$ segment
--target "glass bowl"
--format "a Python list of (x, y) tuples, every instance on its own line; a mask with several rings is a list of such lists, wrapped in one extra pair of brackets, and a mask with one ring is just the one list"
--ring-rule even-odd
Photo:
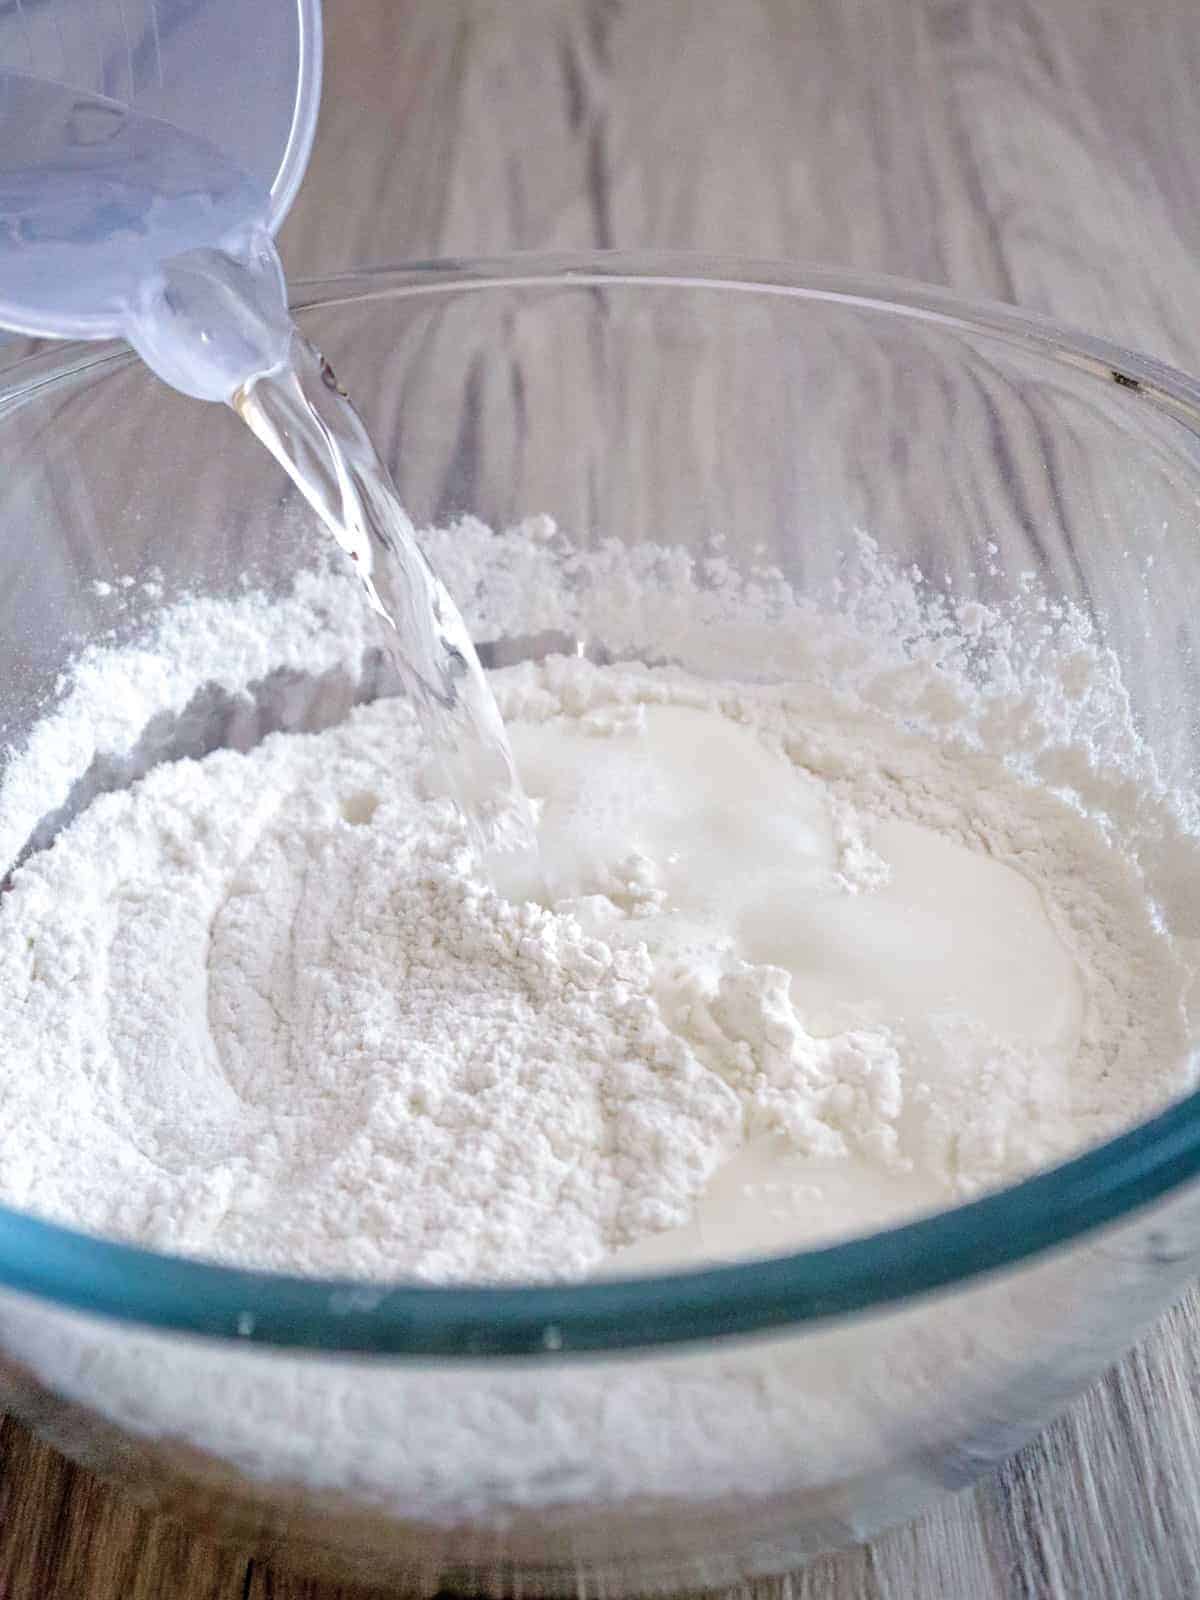
[[(166, 1257), (0, 1211), (0, 1401), (65, 1451), (195, 1526), (314, 1570), (409, 1588), (579, 1593), (581, 1583), (627, 1592), (724, 1584), (863, 1539), (994, 1466), (1126, 1348), (1200, 1267), (1200, 1100), (1194, 1095), (1065, 1165), (963, 1206), (872, 1236), (796, 1255), (674, 1275), (553, 1287), (443, 1289), (303, 1280)], [(1003, 307), (966, 305), (939, 290), (774, 264), (604, 255), (420, 264), (300, 285), (297, 315), (355, 397), (419, 528), (471, 514), (495, 528), (547, 513), (573, 550), (630, 550), (649, 539), (747, 571), (766, 562), (801, 594), (821, 592), (864, 530), (887, 560), (994, 608), (1036, 591), (1086, 611), (1119, 666), (1135, 725), (1169, 783), (1194, 789), (1197, 758), (1194, 605), (1200, 586), (1200, 388), (1162, 365)], [(5, 524), (0, 718), (8, 763), (62, 696), (81, 648), (150, 636), (158, 607), (177, 597), (287, 588), (297, 565), (324, 560), (324, 543), (278, 471), (227, 412), (169, 394), (117, 347), (23, 348), (0, 388)], [(134, 765), (93, 750), (33, 832), (44, 840), (95, 791), (127, 781), (152, 761), (315, 721), (317, 700), (292, 681), (285, 695), (209, 696), (145, 729)], [(496, 632), (486, 595), (458, 595), (490, 663), (565, 647), (554, 632)], [(642, 607), (645, 654), (654, 652), (653, 604)]]

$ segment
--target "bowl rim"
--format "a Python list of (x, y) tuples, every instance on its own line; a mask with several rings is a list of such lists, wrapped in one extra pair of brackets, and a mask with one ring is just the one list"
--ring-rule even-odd
[[(312, 1278), (226, 1266), (114, 1242), (0, 1206), (0, 1286), (73, 1310), (162, 1330), (282, 1348), (396, 1358), (566, 1357), (780, 1332), (872, 1311), (1016, 1265), (1150, 1204), (1200, 1173), (1200, 1096), (1197, 1090), (1128, 1130), (1055, 1167), (970, 1202), (867, 1236), (793, 1254), (680, 1272), (570, 1284), (442, 1287)], [(746, 293), (834, 303), (1016, 343), (1121, 387), (1133, 403), (1164, 409), (1200, 438), (1200, 384), (1164, 363), (1011, 306), (961, 298), (945, 289), (821, 266), (668, 253), (587, 252), (421, 261), (304, 280), (293, 286), (292, 307), (299, 314), (373, 300), (495, 290), (630, 286)], [(46, 385), (134, 357), (121, 345), (37, 344), (0, 373), (0, 415)]]

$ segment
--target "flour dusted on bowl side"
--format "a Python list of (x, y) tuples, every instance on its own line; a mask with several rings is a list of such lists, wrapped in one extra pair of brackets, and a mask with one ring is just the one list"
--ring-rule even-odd
[[(252, 748), (165, 763), (91, 804), (17, 868), (0, 910), (0, 1001), (11, 1024), (0, 1072), (0, 1199), (38, 1214), (169, 1250), (307, 1273), (448, 1282), (565, 1278), (785, 1249), (865, 1231), (985, 1191), (1116, 1131), (1190, 1086), (1189, 962), (1162, 902), (1168, 863), (1197, 862), (1185, 807), (1144, 773), (1103, 653), (1067, 613), (1021, 628), (976, 606), (955, 611), (863, 554), (860, 581), (827, 604), (798, 598), (770, 571), (749, 576), (654, 547), (576, 553), (544, 519), (496, 537), (474, 523), (428, 538), (477, 638), (590, 640), (601, 663), (565, 652), (500, 668), (492, 677), (540, 823), (546, 884), (539, 903), (501, 898), (478, 873), (461, 818), (437, 793), (413, 717), (402, 700), (382, 698), (317, 733), (274, 732)], [(335, 576), (307, 575), (283, 605), (256, 596), (182, 603), (138, 649), (94, 650), (0, 786), (0, 836), (11, 860), (99, 758), (117, 773), (157, 714), (182, 712), (212, 684), (249, 700), (278, 669), (362, 676), (371, 641), (355, 589)], [(661, 665), (632, 658), (651, 609)]]

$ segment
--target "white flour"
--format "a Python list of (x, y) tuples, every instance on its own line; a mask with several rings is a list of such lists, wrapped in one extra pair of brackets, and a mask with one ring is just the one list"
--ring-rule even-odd
[[(954, 685), (939, 657), (901, 669), (832, 618), (807, 624), (808, 671), (786, 687), (710, 683), (673, 668), (596, 667), (574, 656), (506, 669), (496, 684), (532, 796), (540, 801), (554, 909), (500, 900), (475, 875), (461, 823), (446, 803), (425, 798), (422, 748), (405, 707), (385, 700), (319, 735), (275, 735), (253, 750), (158, 766), (135, 788), (104, 796), (16, 874), (0, 920), (0, 1003), (9, 1022), (1, 1069), (0, 1198), (39, 1214), (172, 1250), (313, 1273), (450, 1281), (578, 1276), (596, 1269), (799, 1246), (945, 1203), (1049, 1162), (1147, 1112), (1189, 1084), (1186, 963), (1159, 925), (1139, 866), (1072, 802), (1026, 781), (1010, 718), (981, 739), (936, 740)], [(358, 614), (335, 579), (305, 578), (288, 604), (196, 602), (171, 615), (153, 649), (96, 656), (4, 787), (0, 829), (18, 846), (97, 753), (131, 748), (155, 710), (182, 711), (199, 684), (240, 688), (281, 668), (321, 670), (363, 655), (358, 621), (331, 653), (331, 619)], [(756, 591), (744, 642), (758, 642), (778, 595)], [(524, 535), (523, 560), (538, 559), (548, 540)]]
[[(535, 1261), (565, 1272), (620, 1244), (624, 1263), (708, 1253), (864, 1222), (862, 1163), (885, 1214), (956, 1197), (1133, 1118), (1192, 1081), (1181, 984), (1197, 932), (1195, 805), (1159, 773), (1135, 727), (1120, 678), (1086, 619), (1029, 591), (1014, 605), (958, 604), (879, 564), (869, 543), (807, 602), (776, 574), (647, 544), (578, 552), (544, 520), (494, 536), (475, 522), (422, 536), (480, 641), (553, 632), (622, 654), (679, 660), (694, 674), (517, 668), (503, 690), (529, 731), (566, 698), (599, 746), (631, 738), (646, 694), (716, 698), (802, 767), (823, 773), (830, 818), (824, 907), (845, 910), (904, 890), (873, 845), (880, 827), (928, 826), (981, 871), (1013, 862), (1043, 910), (1023, 923), (1072, 966), (1087, 1003), (1072, 1020), (1042, 1000), (1042, 1044), (995, 1048), (1001, 1019), (977, 989), (993, 1041), (948, 1018), (922, 1041), (930, 1094), (918, 1095), (895, 1021), (809, 1034), (761, 959), (684, 1017), (658, 989), (647, 1038), (675, 1030), (652, 1119), (621, 1131), (641, 1151), (657, 1126), (685, 1127), (700, 1165), (666, 1149), (661, 1172), (629, 1174), (597, 1204), (597, 1170), (617, 1170), (598, 1129), (602, 1052), (620, 1104), (635, 1113), (646, 1073), (620, 1080), (606, 1051), (649, 993), (643, 964), (634, 960), (623, 1012), (613, 972), (592, 973), (583, 1015), (604, 1039), (549, 1066), (586, 1080), (569, 1133), (595, 1155), (578, 1255), (544, 1202), (535, 1227), (480, 1229), (472, 1181), (511, 1201), (538, 1198), (525, 1149), (548, 1107), (531, 1081), (518, 1156), (494, 1177), (461, 1164), (436, 1172), (438, 1119), (404, 1122), (394, 1059), (368, 1019), (394, 1024), (402, 995), (427, 1033), (424, 1081), (445, 1112), (497, 1100), (477, 1066), (500, 1055), (490, 1034), (472, 1067), (455, 1051), (457, 1087), (441, 1081), (450, 1033), (397, 974), (433, 933), (424, 910), (465, 941), (457, 968), (494, 1013), (501, 988), (516, 996), (507, 1024), (525, 1043), (532, 994), (566, 1027), (565, 985), (592, 938), (651, 931), (669, 873), (634, 861), (607, 886), (616, 910), (592, 901), (587, 939), (551, 947), (547, 934), (570, 923), (478, 905), (451, 858), (406, 865), (394, 747), (406, 723), (389, 707), (361, 713), (340, 732), (156, 773), (136, 801), (104, 800), (0, 901), (5, 1020), (3, 1192), (44, 1210), (201, 1250), (371, 1269), (381, 1256), (438, 1277)], [(189, 1473), (236, 1471), (241, 1493), (336, 1493), (336, 1510), (378, 1507), (432, 1533), (435, 1563), (454, 1568), (480, 1527), (519, 1541), (524, 1513), (562, 1516), (564, 1560), (577, 1558), (590, 1519), (644, 1505), (656, 1531), (663, 1501), (758, 1503), (816, 1489), (839, 1537), (874, 1526), (828, 1487), (886, 1471), (893, 1516), (897, 1449), (953, 1438), (958, 1450), (911, 1459), (913, 1501), (1000, 1457), (1077, 1382), (1119, 1351), (1176, 1281), (1157, 1262), (1190, 1249), (1196, 1226), (1187, 1211), (1090, 1242), (937, 1300), (767, 1338), (589, 1362), (352, 1362), (237, 1343), (181, 1340), (2, 1297), (0, 1333), (8, 1360)], [(289, 726), (315, 710), (297, 674), (335, 675), (315, 702), (319, 721), (339, 720), (371, 637), (354, 581), (315, 574), (283, 604), (255, 595), (172, 606), (156, 635), (86, 654), (32, 738), (0, 774), (0, 857), (12, 861), (45, 818), (66, 815), (97, 786), (127, 784), (159, 750), (172, 726), (203, 731), (216, 703), (221, 741), (249, 748), (270, 716)], [(67, 923), (113, 929), (100, 892), (105, 875), (127, 882), (113, 952), (143, 983), (96, 990), (106, 956)], [(387, 1137), (422, 1131), (425, 1189), (386, 1162)], [(299, 1002), (330, 1054), (291, 1050), (278, 1001)], [(328, 941), (319, 964), (285, 938), (303, 859), (308, 896), (298, 934)], [(238, 969), (257, 985), (241, 1039), (221, 1010)], [(702, 1195), (705, 1171), (754, 1127), (754, 1138)], [(221, 910), (212, 923), (213, 985), (202, 975), (204, 902)], [(761, 1141), (787, 1168), (774, 1191), (761, 1184)], [(362, 949), (346, 972), (355, 926), (343, 910), (355, 884)], [(372, 1151), (385, 1157), (369, 1193), (358, 1185)], [(189, 890), (182, 906), (140, 860)], [(430, 1002), (448, 986), (441, 963), (429, 963)], [(149, 943), (171, 904), (171, 945)], [(621, 1243), (688, 1212), (694, 1222)], [(300, 1179), (308, 1198), (281, 1194), (269, 1184)], [(811, 1143), (827, 1137), (847, 1150), (819, 1157)], [(337, 1091), (322, 1105), (322, 1074), (337, 1072)], [(170, 1031), (151, 1001), (167, 994)], [(342, 1141), (317, 1149), (319, 1125)]]

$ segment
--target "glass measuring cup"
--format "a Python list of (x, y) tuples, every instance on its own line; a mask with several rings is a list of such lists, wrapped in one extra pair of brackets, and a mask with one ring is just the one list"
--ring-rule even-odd
[(139, 285), (160, 261), (206, 246), (249, 259), (255, 237), (280, 225), (301, 180), (314, 136), (320, 88), (321, 28), (319, 0), (257, 0), (252, 8), (220, 0), (128, 0), (120, 7), (74, 8), (64, 1), (10, 10), (0, 16), (0, 325), (34, 336), (100, 338), (125, 335)]

